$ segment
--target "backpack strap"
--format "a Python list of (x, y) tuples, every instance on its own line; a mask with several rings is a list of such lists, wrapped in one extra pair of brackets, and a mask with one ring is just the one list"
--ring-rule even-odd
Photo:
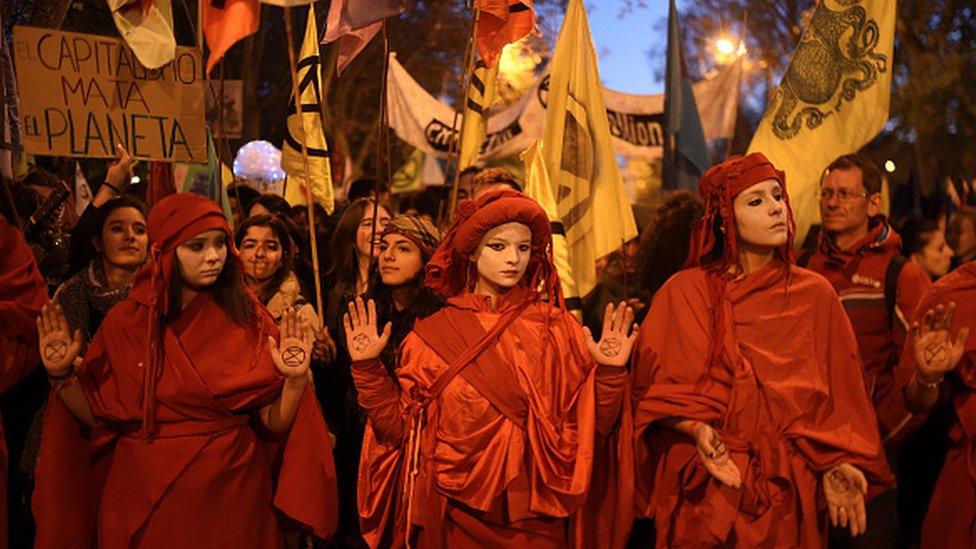
[(816, 247), (808, 247), (802, 251), (800, 256), (796, 259), (795, 264), (800, 267), (807, 268), (812, 257), (816, 251)]
[(906, 258), (900, 254), (896, 254), (891, 258), (886, 269), (884, 281), (884, 297), (888, 323), (889, 327), (893, 327), (895, 308), (897, 304), (897, 297), (898, 281), (900, 273), (907, 262)]

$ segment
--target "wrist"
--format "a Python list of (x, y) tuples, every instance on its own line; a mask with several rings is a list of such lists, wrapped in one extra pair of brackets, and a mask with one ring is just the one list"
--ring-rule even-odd
[(292, 376), (286, 377), (284, 383), (287, 388), (299, 390), (304, 389), (307, 384), (308, 380), (308, 374), (303, 374), (301, 375), (292, 377)]
[(917, 385), (929, 389), (937, 389), (940, 385), (944, 378), (944, 375), (940, 373), (934, 374), (926, 374), (917, 369), (912, 377)]

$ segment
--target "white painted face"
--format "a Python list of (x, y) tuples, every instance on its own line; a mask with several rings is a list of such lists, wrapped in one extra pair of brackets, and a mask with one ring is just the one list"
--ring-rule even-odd
[(472, 260), (475, 261), (480, 282), (499, 291), (510, 289), (519, 283), (526, 271), (531, 254), (532, 233), (528, 226), (515, 221), (494, 227), (485, 234), (472, 256)]
[(734, 214), (738, 239), (740, 243), (755, 247), (779, 247), (786, 243), (788, 236), (788, 226), (787, 209), (783, 201), (783, 193), (779, 183), (774, 179), (768, 179), (752, 186), (736, 196), (733, 201)]
[(196, 289), (207, 287), (216, 281), (226, 261), (228, 251), (225, 232), (218, 229), (214, 229), (199, 234), (189, 239), (177, 247), (176, 254), (182, 279), (187, 286)]

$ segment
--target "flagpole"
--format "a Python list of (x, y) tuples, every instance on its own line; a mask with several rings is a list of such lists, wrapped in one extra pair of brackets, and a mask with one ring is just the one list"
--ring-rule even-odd
[[(386, 22), (382, 26), (383, 58), (380, 94), (380, 108), (377, 127), (376, 158), (374, 165), (374, 191), (373, 210), (370, 239), (370, 263), (375, 253), (375, 242), (377, 230), (380, 193), (380, 160), (385, 154), (387, 165), (387, 181), (389, 185), (391, 179), (389, 167), (390, 160), (389, 143), (389, 134), (385, 131), (387, 122), (387, 82), (389, 67), (389, 37)], [(367, 291), (368, 289), (368, 273), (367, 275)]]
[[(292, 94), (294, 98), (296, 114), (299, 122), (299, 135), (303, 168), (305, 176), (305, 193), (310, 243), (316, 300), (316, 308), (320, 325), (316, 328), (321, 329), (324, 321), (324, 315), (317, 242), (315, 227), (315, 215), (313, 199), (310, 182), (311, 178), (308, 153), (301, 100), (299, 93), (296, 56), (294, 50), (294, 38), (291, 17), (291, 8), (285, 4), (284, 11), (285, 27), (291, 74)], [(314, 13), (310, 13), (309, 17), (314, 17)], [(310, 12), (313, 7), (309, 7)]]
[[(455, 112), (452, 130), (456, 129), (458, 138), (451, 141), (448, 169), (454, 164), (454, 179), (451, 192), (448, 212), (448, 219), (452, 218), (456, 208), (459, 189), (460, 175), (460, 132), (464, 122), (464, 113), (468, 100), (470, 84), (474, 69), (477, 44), (478, 23), (480, 19), (481, 12), (480, 1), (476, 0), (474, 17), (472, 21), (472, 27), (471, 36), (463, 63), (465, 77), (463, 91), (463, 98)], [(460, 112), (460, 126), (457, 124)]]

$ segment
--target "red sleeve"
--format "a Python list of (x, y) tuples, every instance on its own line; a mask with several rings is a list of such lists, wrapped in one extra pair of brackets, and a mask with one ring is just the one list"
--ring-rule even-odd
[(406, 431), (407, 420), (403, 414), (400, 404), (400, 391), (388, 374), (379, 358), (368, 360), (352, 362), (352, 374), (358, 395), (359, 404), (366, 412), (378, 439), (383, 443), (396, 445), (403, 441)]
[(596, 369), (596, 433), (601, 439), (607, 437), (613, 430), (619, 416), (629, 379), (629, 375), (625, 367), (621, 367), (598, 365)]
[(921, 267), (912, 261), (908, 261), (902, 269), (898, 277), (896, 297), (896, 307), (895, 316), (902, 322), (894, 321), (893, 326), (900, 324), (903, 330), (895, 330), (895, 342), (899, 350), (904, 343), (904, 339), (909, 324), (909, 320), (926, 291), (932, 286), (931, 280)]

